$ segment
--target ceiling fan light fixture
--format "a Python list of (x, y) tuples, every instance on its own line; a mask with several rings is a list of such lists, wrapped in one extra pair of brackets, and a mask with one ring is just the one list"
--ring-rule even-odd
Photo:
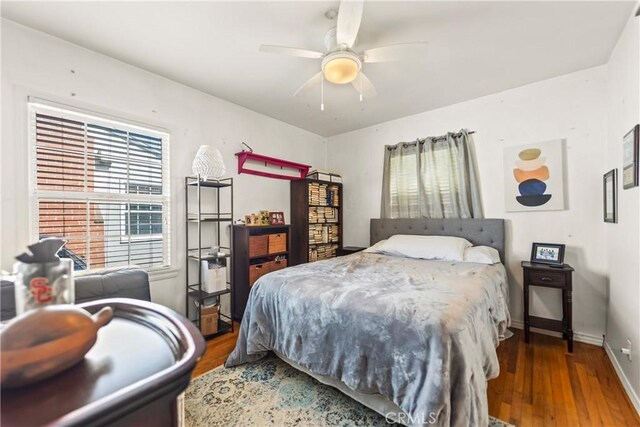
[(324, 58), (322, 65), (322, 70), (326, 79), (330, 82), (337, 84), (344, 84), (351, 83), (357, 76), (361, 68), (361, 62), (357, 55), (349, 52), (342, 52), (330, 55)]

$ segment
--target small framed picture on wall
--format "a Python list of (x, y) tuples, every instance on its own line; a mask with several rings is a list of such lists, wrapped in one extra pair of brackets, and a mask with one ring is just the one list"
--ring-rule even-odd
[(285, 221), (283, 212), (279, 212), (274, 211), (270, 212), (269, 211), (270, 224), (273, 225), (285, 225)]
[(603, 182), (603, 208), (604, 222), (613, 223), (617, 223), (617, 169), (613, 169), (605, 174), (604, 173)]
[(626, 134), (623, 139), (623, 189), (635, 187), (639, 185), (639, 165), (638, 167), (639, 157), (640, 129), (640, 125), (636, 125), (633, 129)]
[(565, 244), (539, 243), (534, 242), (532, 245), (531, 257), (530, 262), (535, 263), (546, 264), (554, 266), (564, 266), (564, 260)]

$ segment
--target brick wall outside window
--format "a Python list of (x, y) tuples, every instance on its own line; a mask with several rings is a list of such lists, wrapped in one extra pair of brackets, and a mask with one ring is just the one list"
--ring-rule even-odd
[[(32, 142), (35, 146), (35, 181), (36, 185), (39, 237), (55, 236), (67, 239), (66, 253), (76, 261), (76, 269), (105, 267), (133, 263), (148, 267), (168, 265), (168, 252), (165, 229), (168, 199), (164, 175), (166, 157), (163, 140), (151, 132), (147, 134), (138, 130), (131, 132), (122, 127), (97, 121), (93, 123), (84, 116), (75, 117), (73, 113), (37, 106), (32, 115)], [(129, 204), (137, 209), (155, 210), (155, 215), (129, 215)], [(147, 221), (147, 223), (135, 223), (136, 235), (130, 237), (128, 230), (130, 221)], [(153, 230), (156, 234), (146, 237), (139, 230)], [(136, 199), (136, 194), (144, 194), (147, 198)]]

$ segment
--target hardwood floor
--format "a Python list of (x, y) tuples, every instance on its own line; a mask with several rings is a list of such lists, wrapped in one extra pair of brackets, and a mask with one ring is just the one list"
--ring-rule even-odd
[[(523, 330), (513, 329), (514, 337), (501, 343), (498, 349), (501, 371), (500, 376), (488, 383), (489, 414), (520, 427), (535, 426), (640, 426), (640, 419), (625, 393), (609, 359), (601, 347), (575, 342), (573, 355), (566, 352), (566, 343), (561, 339), (533, 333), (530, 345), (525, 344)], [(239, 328), (238, 324), (234, 333), (221, 336), (207, 342), (207, 351), (194, 370), (193, 377), (198, 376), (224, 363), (228, 355), (234, 348)]]
[(574, 353), (566, 352), (566, 342), (560, 339), (540, 334), (533, 334), (529, 346), (524, 341), (524, 331), (513, 328), (514, 337), (501, 343), (498, 349), (501, 371), (500, 376), (489, 382), (488, 398), (490, 415), (520, 426), (640, 426), (640, 419), (628, 398), (603, 348), (574, 341)]
[(228, 356), (234, 350), (240, 327), (239, 323), (234, 322), (234, 332), (221, 335), (212, 339), (207, 341), (207, 347), (202, 358), (196, 366), (192, 374), (192, 379), (204, 373), (219, 366), (223, 365)]

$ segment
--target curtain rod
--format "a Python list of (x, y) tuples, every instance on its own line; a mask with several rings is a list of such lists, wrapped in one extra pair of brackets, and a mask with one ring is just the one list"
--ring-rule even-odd
[[(433, 139), (434, 142), (439, 140), (446, 139), (448, 135), (449, 134), (434, 138)], [(457, 133), (453, 133), (451, 134), (455, 137), (461, 136), (462, 134), (462, 132), (458, 132)], [(472, 134), (476, 133), (476, 131), (468, 131), (467, 134)]]
[[(449, 134), (438, 137), (436, 137), (432, 138), (432, 142), (437, 142), (437, 141), (446, 139)], [(425, 141), (420, 141), (419, 137), (415, 142), (407, 143), (403, 143), (404, 148), (405, 147), (415, 144), (419, 142), (423, 142)], [(459, 132), (455, 133), (451, 133), (452, 136), (457, 137), (461, 136), (463, 132)], [(396, 149), (396, 148), (398, 144), (397, 145), (391, 146), (387, 146), (387, 149), (390, 150)], [(470, 135), (476, 133), (476, 131), (468, 131), (467, 134)]]

